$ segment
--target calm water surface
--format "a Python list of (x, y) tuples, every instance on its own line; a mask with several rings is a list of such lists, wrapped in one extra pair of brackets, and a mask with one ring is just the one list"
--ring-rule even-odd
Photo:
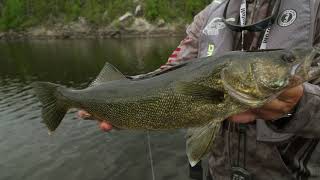
[[(81, 121), (76, 118), (74, 112), (69, 112), (61, 125), (53, 136), (49, 137), (45, 126), (40, 123), (40, 104), (30, 92), (30, 83), (37, 80), (59, 83), (74, 87), (85, 87), (99, 72), (106, 60), (119, 68), (124, 74), (131, 75), (152, 71), (164, 63), (171, 52), (179, 42), (180, 38), (138, 39), (114, 40), (32, 41), (0, 42), (0, 180), (54, 180), (59, 179), (74, 180), (147, 180), (152, 179), (151, 169), (146, 132), (114, 131), (110, 133), (103, 133), (99, 131), (95, 122)], [(159, 132), (151, 132), (150, 135), (155, 174), (155, 179), (171, 180), (188, 180), (188, 164), (185, 154), (184, 133), (180, 131)]]

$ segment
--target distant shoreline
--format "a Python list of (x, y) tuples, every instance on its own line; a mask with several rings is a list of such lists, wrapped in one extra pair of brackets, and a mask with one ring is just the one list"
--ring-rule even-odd
[(118, 30), (120, 31), (106, 31), (101, 34), (102, 33), (94, 32), (96, 33), (83, 34), (75, 32), (61, 33), (63, 34), (53, 35), (43, 34), (33, 35), (26, 31), (14, 32), (16, 31), (6, 32), (0, 32), (0, 41), (13, 40), (40, 40), (55, 39), (59, 40), (68, 39), (107, 39), (114, 38), (112, 39), (127, 38), (144, 38), (165, 37), (183, 37), (186, 33), (182, 31), (179, 32), (175, 31), (163, 31), (151, 32), (153, 31), (147, 32), (130, 32), (124, 31)]
[(112, 24), (107, 26), (98, 26), (88, 23), (84, 19), (80, 19), (77, 21), (66, 24), (45, 25), (33, 27), (23, 30), (10, 30), (6, 32), (0, 32), (0, 40), (4, 40), (33, 39), (96, 39), (119, 38), (142, 37), (142, 38), (151, 37), (167, 37), (184, 36), (185, 34), (186, 25), (176, 24), (168, 24), (164, 23), (160, 24), (152, 24), (147, 21), (143, 18), (135, 18), (130, 25), (123, 24), (117, 25)]

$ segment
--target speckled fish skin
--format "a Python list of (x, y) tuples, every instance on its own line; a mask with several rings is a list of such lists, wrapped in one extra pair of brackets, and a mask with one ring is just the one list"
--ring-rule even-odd
[[(155, 130), (197, 127), (203, 126), (211, 122), (219, 122), (234, 114), (241, 112), (253, 107), (259, 107), (268, 100), (271, 96), (279, 93), (290, 86), (299, 84), (311, 78), (306, 75), (309, 70), (311, 55), (315, 54), (313, 49), (304, 49), (300, 50), (281, 50), (257, 52), (230, 52), (218, 57), (209, 57), (191, 61), (178, 67), (174, 70), (162, 74), (152, 78), (140, 80), (129, 80), (125, 78), (107, 82), (100, 82), (95, 85), (82, 90), (73, 90), (58, 86), (54, 92), (54, 96), (58, 99), (55, 103), (64, 109), (75, 108), (84, 109), (98, 119), (106, 119), (116, 127), (124, 129), (142, 129)], [(52, 122), (55, 115), (51, 115), (43, 110), (43, 118), (50, 131), (54, 131), (60, 123)], [(39, 94), (46, 87), (38, 88), (44, 85), (40, 83), (34, 83), (35, 91)], [(51, 104), (44, 102), (44, 98), (38, 95), (45, 106)], [(221, 75), (223, 71), (223, 80)]]
[[(201, 98), (203, 97), (186, 95), (177, 91), (176, 86), (178, 82), (191, 82), (201, 84), (206, 84), (209, 82), (223, 92), (224, 90), (219, 77), (220, 68), (216, 68), (216, 72), (212, 72), (209, 67), (212, 61), (202, 60), (204, 61), (195, 62), (170, 72), (158, 76), (153, 78), (143, 80), (133, 81), (125, 79), (114, 81), (95, 86), (82, 90), (61, 91), (63, 97), (67, 97), (73, 106), (85, 110), (94, 116), (99, 119), (106, 119), (116, 127), (123, 129), (147, 129), (151, 130), (184, 128), (191, 127), (200, 126), (219, 116), (221, 109), (224, 109), (225, 103), (215, 103), (216, 99)], [(216, 61), (213, 66), (224, 66), (226, 62)], [(221, 97), (215, 97), (219, 100), (225, 95), (221, 92)]]

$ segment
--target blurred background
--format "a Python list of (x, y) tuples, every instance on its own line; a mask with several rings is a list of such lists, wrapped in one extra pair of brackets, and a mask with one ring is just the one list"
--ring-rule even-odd
[(5, 32), (0, 35), (2, 39), (8, 32), (11, 37), (6, 38), (19, 37), (49, 37), (56, 38), (85, 37), (106, 37), (115, 36), (115, 32), (121, 31), (123, 36), (136, 35), (144, 36), (149, 35), (157, 36), (162, 35), (179, 34), (185, 30), (186, 24), (190, 23), (195, 15), (207, 5), (213, 1), (211, 0), (151, 0), (0, 0), (0, 31)]

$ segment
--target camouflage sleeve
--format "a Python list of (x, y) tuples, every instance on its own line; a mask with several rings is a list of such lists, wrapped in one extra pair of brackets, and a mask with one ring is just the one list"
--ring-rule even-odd
[(286, 133), (291, 133), (308, 138), (320, 137), (320, 87), (309, 83), (304, 83), (304, 94), (296, 107), (295, 111), (292, 117), (288, 118), (280, 119), (280, 121), (288, 121), (283, 124), (279, 124), (276, 120), (275, 123), (268, 123), (269, 127), (277, 132)]
[(152, 72), (145, 74), (130, 77), (133, 79), (138, 79), (151, 77), (155, 75), (159, 74), (159, 72), (166, 70), (179, 64), (197, 57), (198, 55), (199, 42), (199, 38), (201, 31), (201, 30), (206, 23), (207, 20), (209, 16), (212, 5), (210, 4), (203, 10), (195, 16), (193, 21), (188, 27), (186, 31), (186, 37), (182, 40), (178, 46), (169, 57), (166, 63), (159, 68)]

